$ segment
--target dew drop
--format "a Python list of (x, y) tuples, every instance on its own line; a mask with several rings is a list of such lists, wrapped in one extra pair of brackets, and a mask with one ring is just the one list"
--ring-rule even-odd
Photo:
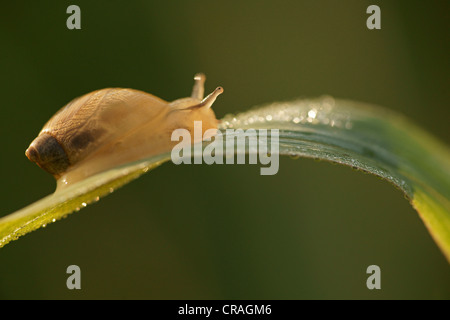
[(312, 119), (313, 119), (315, 118), (317, 114), (317, 110), (313, 109), (312, 109), (308, 111), (308, 117)]

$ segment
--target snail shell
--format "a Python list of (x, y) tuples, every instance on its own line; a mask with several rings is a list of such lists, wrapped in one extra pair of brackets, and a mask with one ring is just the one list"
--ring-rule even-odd
[(58, 180), (64, 175), (65, 183), (72, 183), (113, 167), (154, 155), (170, 151), (177, 142), (170, 141), (173, 130), (181, 128), (187, 129), (193, 137), (194, 121), (202, 121), (202, 133), (209, 129), (217, 129), (218, 122), (211, 107), (217, 96), (224, 91), (221, 87), (216, 88), (210, 95), (203, 99), (205, 76), (198, 73), (194, 78), (195, 82), (191, 97), (184, 98), (168, 102), (148, 93), (134, 89), (112, 88), (98, 90), (75, 99), (60, 110), (48, 121), (26, 151), (26, 156), (52, 175)]

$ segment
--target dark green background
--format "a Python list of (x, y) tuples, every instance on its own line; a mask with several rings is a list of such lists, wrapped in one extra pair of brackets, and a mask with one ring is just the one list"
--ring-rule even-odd
[[(226, 89), (214, 106), (218, 118), (264, 103), (325, 94), (382, 105), (405, 114), (445, 142), (449, 144), (449, 1), (241, 1), (19, 1), (3, 3), (0, 10), (1, 130), (2, 141), (1, 216), (13, 212), (52, 192), (55, 186), (53, 178), (26, 159), (24, 152), (46, 121), (61, 107), (75, 97), (100, 88), (115, 86), (140, 89), (169, 100), (190, 95), (194, 72), (206, 72), (208, 92), (220, 85)], [(279, 174), (261, 177), (257, 165), (212, 166), (202, 165), (178, 166), (168, 163), (78, 213), (26, 236), (0, 250), (0, 298), (57, 298), (191, 298), (233, 299), (365, 298), (450, 298), (450, 276), (448, 263), (431, 238), (419, 217), (399, 191), (385, 181), (344, 167), (306, 159), (295, 159), (281, 158)], [(73, 263), (81, 267), (83, 290), (71, 291), (66, 288), (66, 267)], [(380, 265), (382, 290), (371, 291), (366, 288), (366, 268), (372, 264)], [(380, 5), (382, 30), (366, 29), (366, 8), (371, 4)], [(68, 30), (66, 9), (71, 3), (81, 6), (82, 30)]]

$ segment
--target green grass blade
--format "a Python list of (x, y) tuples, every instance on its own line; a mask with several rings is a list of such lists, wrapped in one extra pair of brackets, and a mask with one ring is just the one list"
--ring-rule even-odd
[(48, 224), (64, 218), (69, 214), (80, 210), (90, 204), (111, 193), (120, 187), (137, 178), (143, 174), (170, 159), (166, 156), (160, 156), (119, 167), (96, 175), (54, 193), (24, 208), (4, 217), (0, 218), (0, 248), (26, 234), (39, 228), (44, 227)]
[[(229, 115), (222, 120), (221, 129), (280, 129), (280, 154), (313, 158), (339, 163), (374, 174), (389, 181), (402, 190), (418, 212), (432, 236), (450, 262), (450, 151), (446, 146), (403, 117), (388, 110), (354, 102), (324, 97), (324, 98), (277, 103), (261, 107), (236, 115)], [(0, 247), (29, 232), (55, 221), (109, 193), (169, 159), (169, 155), (165, 154), (102, 173), (53, 194), (23, 209), (0, 219)]]
[(276, 103), (245, 112), (235, 116), (230, 114), (223, 119), (222, 128), (239, 128), (243, 129), (254, 128), (280, 129), (280, 154), (307, 157), (330, 161), (350, 166), (376, 175), (392, 183), (403, 191), (419, 214), (430, 233), (450, 263), (450, 151), (448, 147), (402, 116), (386, 109), (355, 102), (324, 97), (312, 100), (301, 100), (284, 103)]

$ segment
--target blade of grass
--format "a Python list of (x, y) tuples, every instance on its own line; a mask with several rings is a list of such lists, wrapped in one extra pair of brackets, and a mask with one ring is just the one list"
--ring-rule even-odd
[[(300, 100), (263, 106), (237, 115), (228, 115), (222, 120), (220, 130), (230, 129), (279, 129), (280, 155), (301, 156), (330, 161), (350, 166), (376, 175), (392, 183), (403, 191), (424, 222), (436, 242), (450, 262), (450, 153), (449, 148), (403, 117), (388, 110), (350, 101), (336, 100), (330, 97), (324, 97), (318, 99)], [(76, 211), (170, 159), (170, 154), (165, 154), (130, 164), (99, 174), (55, 193), (23, 209), (0, 219), (0, 247), (25, 234), (67, 216), (71, 212)]]
[(235, 116), (230, 114), (223, 119), (222, 129), (237, 128), (246, 129), (251, 128), (280, 129), (280, 154), (314, 158), (339, 163), (374, 174), (390, 182), (402, 190), (423, 221), (435, 241), (450, 263), (450, 151), (447, 146), (402, 116), (384, 108), (343, 100), (336, 100), (330, 97), (324, 97), (319, 99), (294, 101), (285, 103), (276, 103), (245, 112)]

